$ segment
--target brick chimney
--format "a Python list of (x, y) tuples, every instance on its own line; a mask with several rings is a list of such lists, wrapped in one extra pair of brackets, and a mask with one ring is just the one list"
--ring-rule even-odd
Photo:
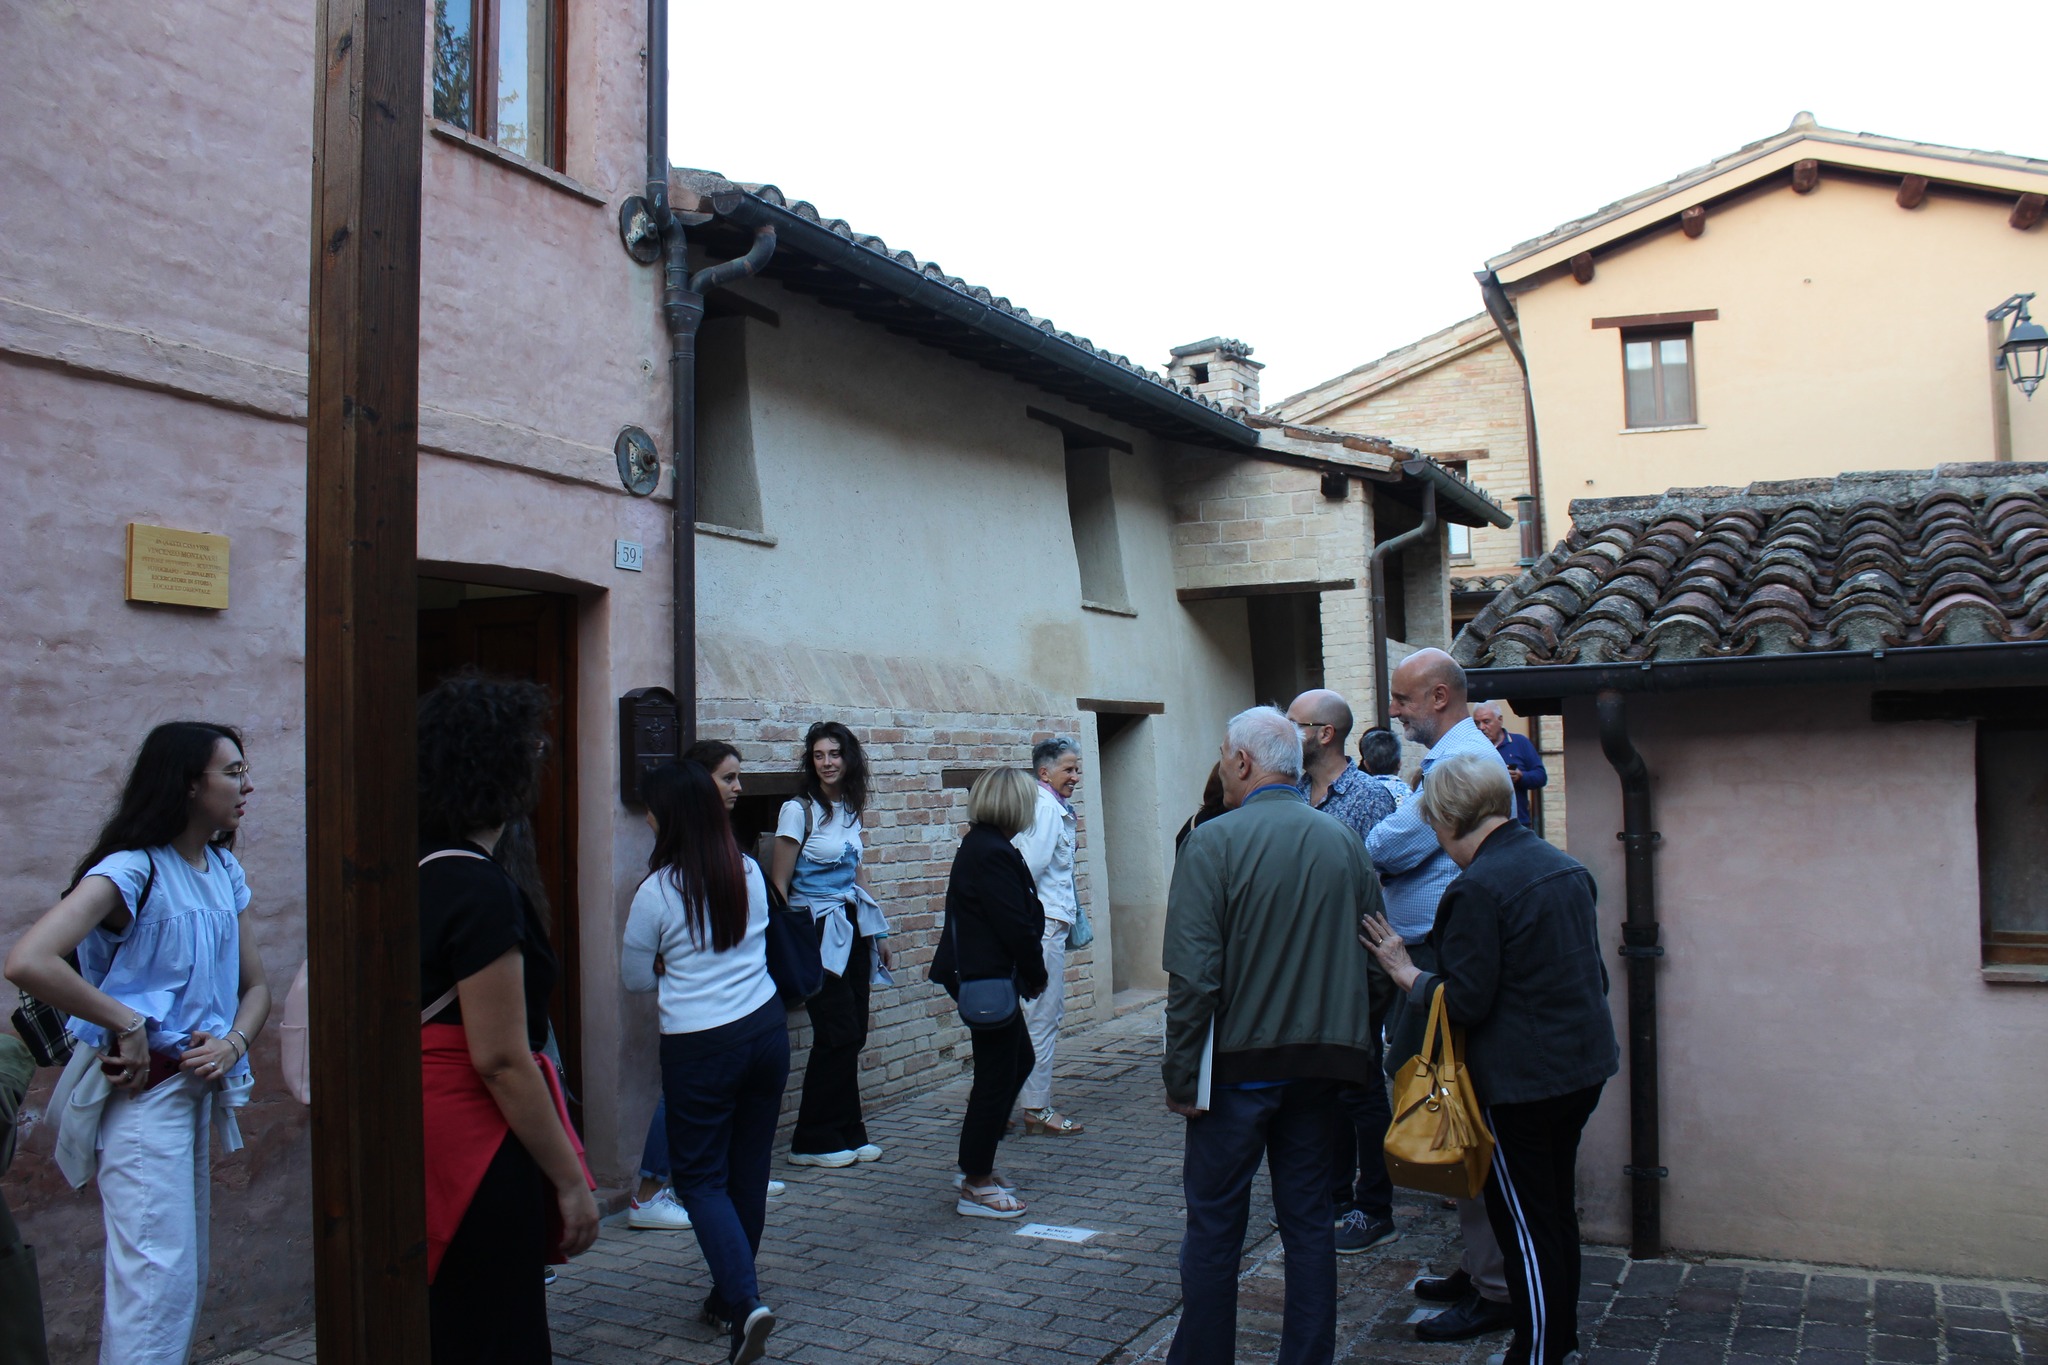
[(1252, 348), (1238, 340), (1213, 337), (1171, 349), (1167, 372), (1170, 379), (1224, 406), (1257, 413), (1260, 405), (1259, 374), (1264, 365), (1250, 359)]

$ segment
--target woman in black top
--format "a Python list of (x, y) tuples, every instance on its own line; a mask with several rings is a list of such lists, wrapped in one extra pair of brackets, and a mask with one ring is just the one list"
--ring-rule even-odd
[(1556, 1365), (1578, 1350), (1576, 1308), (1581, 1270), (1574, 1169), (1581, 1133), (1619, 1059), (1599, 944), (1593, 879), (1583, 866), (1514, 821), (1514, 791), (1505, 767), (1489, 754), (1462, 754), (1437, 762), (1417, 796), (1422, 817), (1462, 873), (1445, 890), (1429, 942), (1437, 954), (1438, 972), (1420, 972), (1384, 917), (1368, 918), (1361, 937), (1413, 1004), (1426, 1010), (1439, 984), (1448, 1021), (1467, 1029), (1463, 1059), (1497, 1144), (1485, 1192), (1488, 1217), (1506, 1259), (1514, 1332), (1503, 1365)]
[[(1011, 839), (1030, 825), (1036, 806), (1036, 782), (1021, 769), (995, 769), (981, 775), (970, 792), (969, 826), (953, 865), (946, 895), (945, 920), (929, 976), (957, 998), (961, 979), (1013, 977), (1021, 999), (1034, 999), (1048, 986), (1041, 945), (1045, 920), (1031, 875)], [(959, 1143), (956, 1210), (962, 1215), (1008, 1219), (1023, 1215), (1026, 1206), (994, 1174), (994, 1157), (1009, 1114), (1036, 1061), (1022, 1010), (1001, 1025), (972, 1029), (974, 1077)]]
[(463, 675), (445, 681), (421, 699), (419, 711), (421, 998), (432, 1012), (423, 1022), (431, 1352), (434, 1362), (546, 1363), (552, 1360), (543, 1281), (545, 1263), (582, 1252), (596, 1239), (597, 1212), (579, 1145), (567, 1124), (558, 1085), (539, 1056), (547, 1041), (547, 1002), (558, 972), (543, 917), (491, 855), (507, 823), (528, 814), (535, 804), (546, 751), (547, 692), (536, 684)]

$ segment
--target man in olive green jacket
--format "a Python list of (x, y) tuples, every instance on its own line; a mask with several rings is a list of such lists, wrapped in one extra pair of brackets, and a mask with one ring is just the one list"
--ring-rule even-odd
[(1245, 1233), (1251, 1183), (1263, 1158), (1269, 1169), (1286, 1259), (1284, 1327), (1276, 1365), (1326, 1365), (1334, 1355), (1335, 1251), (1332, 1189), (1338, 1132), (1347, 1124), (1335, 1100), (1339, 1083), (1374, 1083), (1381, 1075), (1371, 1024), (1374, 975), (1358, 937), (1362, 916), (1382, 910), (1380, 887), (1362, 843), (1348, 827), (1309, 806), (1298, 791), (1302, 746), (1296, 725), (1274, 708), (1260, 706), (1231, 719), (1220, 759), (1228, 814), (1199, 826), (1180, 851), (1170, 893), (1162, 962), (1169, 975), (1164, 1072), (1168, 1107), (1187, 1119), (1184, 1171), (1187, 1223), (1180, 1260), (1184, 1307), (1168, 1365), (1229, 1365), (1236, 1344), (1236, 1275)]
[[(47, 1365), (41, 1297), (33, 1249), (23, 1244), (4, 1197), (0, 1194), (0, 1365)], [(0, 1174), (5, 1174), (15, 1151), (17, 1111), (33, 1077), (34, 1062), (26, 1046), (10, 1034), (0, 1034)]]

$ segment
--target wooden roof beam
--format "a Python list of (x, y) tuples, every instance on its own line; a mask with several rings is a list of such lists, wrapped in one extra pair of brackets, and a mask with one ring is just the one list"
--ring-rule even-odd
[(2031, 228), (2041, 221), (2048, 206), (2048, 196), (2040, 193), (2030, 193), (2019, 196), (2009, 220), (2010, 227), (2023, 231)]
[(1925, 201), (1929, 187), (1929, 178), (1923, 175), (1914, 174), (1903, 177), (1896, 195), (1896, 202), (1900, 208), (1909, 210), (1918, 208)]

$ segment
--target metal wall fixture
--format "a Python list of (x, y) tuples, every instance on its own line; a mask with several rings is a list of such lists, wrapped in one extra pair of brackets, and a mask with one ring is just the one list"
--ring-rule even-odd
[(2048, 372), (2048, 331), (2031, 319), (2028, 306), (2035, 293), (2016, 293), (1986, 314), (1986, 321), (1993, 325), (1995, 335), (1996, 323), (2012, 318), (2009, 334), (1997, 346), (1994, 363), (2030, 400)]
[(614, 447), (620, 481), (625, 489), (636, 497), (644, 497), (653, 493), (658, 485), (660, 472), (660, 455), (653, 438), (643, 429), (636, 426), (627, 426), (620, 431)]

